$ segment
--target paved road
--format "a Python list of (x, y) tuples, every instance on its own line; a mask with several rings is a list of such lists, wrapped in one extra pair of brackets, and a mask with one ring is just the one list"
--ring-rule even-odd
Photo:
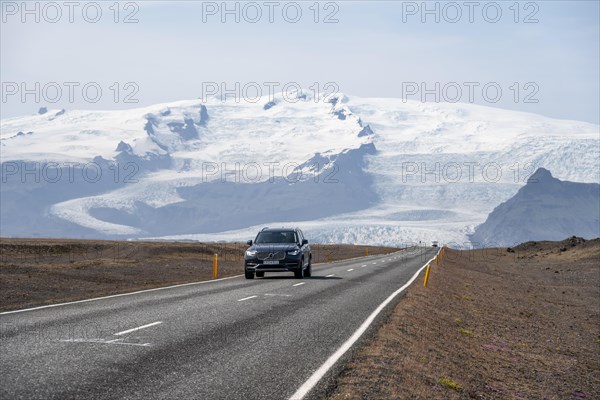
[[(437, 252), (434, 248), (422, 248), (392, 254), (313, 266), (313, 277), (298, 280), (287, 274), (272, 274), (263, 279), (247, 280), (241, 277), (23, 312), (0, 314), (0, 399), (114, 399), (287, 399), (342, 345), (386, 298), (410, 279), (415, 272)], [(308, 396), (317, 398), (332, 373)]]

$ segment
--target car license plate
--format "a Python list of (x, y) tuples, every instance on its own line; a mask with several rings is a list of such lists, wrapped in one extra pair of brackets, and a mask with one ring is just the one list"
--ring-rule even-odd
[(270, 265), (279, 264), (279, 261), (277, 260), (265, 260), (264, 263), (266, 265)]

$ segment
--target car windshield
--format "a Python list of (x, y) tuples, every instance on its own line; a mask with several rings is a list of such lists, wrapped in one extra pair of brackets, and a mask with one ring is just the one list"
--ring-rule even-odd
[(297, 243), (296, 236), (295, 232), (291, 231), (270, 231), (259, 233), (254, 243), (261, 244), (273, 244), (282, 243), (280, 244), (289, 243)]

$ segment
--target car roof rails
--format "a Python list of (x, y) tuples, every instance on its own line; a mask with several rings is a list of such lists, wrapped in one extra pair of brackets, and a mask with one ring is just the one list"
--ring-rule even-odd
[(261, 232), (270, 228), (266, 227), (263, 227), (261, 230)]

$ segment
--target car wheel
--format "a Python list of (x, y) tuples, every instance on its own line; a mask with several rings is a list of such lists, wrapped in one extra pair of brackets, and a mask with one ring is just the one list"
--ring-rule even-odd
[(300, 279), (302, 279), (304, 276), (304, 271), (303, 266), (304, 262), (303, 259), (302, 259), (299, 264), (299, 267), (297, 271), (294, 271), (295, 278)]
[(307, 277), (311, 277), (312, 273), (312, 270), (311, 259), (309, 256), (309, 260), (308, 265), (305, 271), (304, 272), (304, 276)]
[(245, 271), (245, 278), (248, 279), (254, 279), (254, 273), (252, 272)]
[(261, 272), (256, 272), (256, 277), (263, 277), (265, 276), (265, 272), (263, 271)]

